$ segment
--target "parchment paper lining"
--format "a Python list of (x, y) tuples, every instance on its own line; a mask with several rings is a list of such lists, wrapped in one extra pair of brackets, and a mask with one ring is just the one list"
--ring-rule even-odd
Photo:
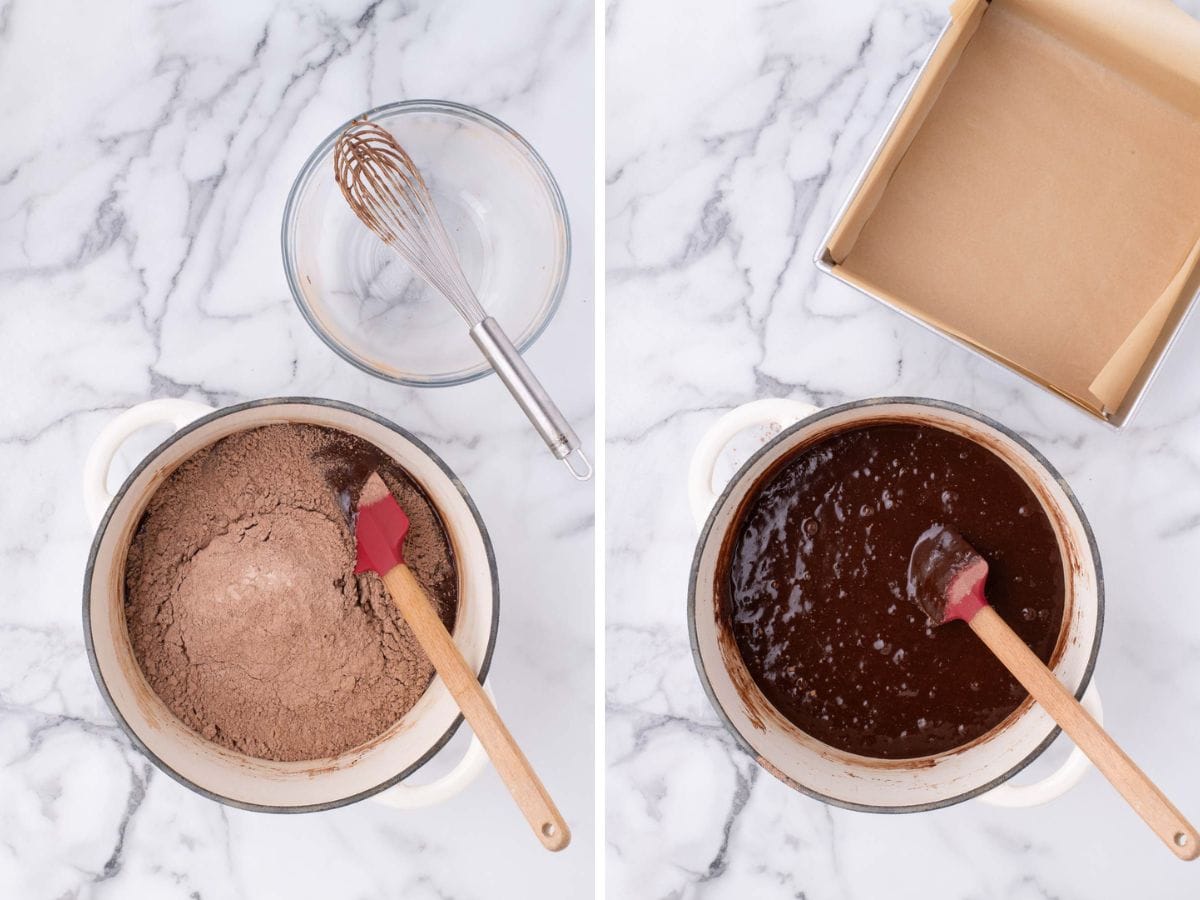
[(1165, 0), (963, 0), (951, 8), (953, 20), (890, 138), (829, 242), (827, 254), (843, 278), (944, 330), (1101, 416), (1116, 414), (1154, 362), (1200, 282), (1200, 24)]

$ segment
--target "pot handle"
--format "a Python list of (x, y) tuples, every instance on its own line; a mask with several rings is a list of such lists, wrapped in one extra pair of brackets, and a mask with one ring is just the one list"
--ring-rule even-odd
[(734, 408), (719, 418), (702, 436), (693, 454), (689, 470), (688, 483), (690, 505), (697, 527), (702, 527), (719, 496), (719, 491), (714, 491), (712, 483), (718, 459), (732, 438), (745, 429), (757, 426), (774, 426), (780, 431), (819, 411), (819, 407), (804, 402), (781, 398), (768, 398), (750, 402)]
[[(409, 810), (429, 807), (447, 800), (461, 792), (479, 776), (490, 761), (477, 736), (472, 732), (470, 742), (461, 760), (446, 774), (428, 783), (416, 785), (410, 785), (402, 782), (374, 796), (373, 800), (396, 809)], [(484, 682), (483, 689), (495, 704), (495, 697), (490, 686)]]
[[(1077, 747), (1073, 747), (1069, 756), (1060, 768), (1043, 779), (1027, 785), (1014, 785), (1010, 782), (1004, 782), (976, 799), (991, 806), (1010, 808), (1025, 808), (1044, 804), (1061, 796), (1078, 784), (1091, 766), (1087, 756)], [(1099, 724), (1103, 724), (1103, 710), (1097, 685), (1094, 677), (1080, 701), (1083, 706)]]
[(83, 497), (86, 510), (93, 527), (98, 526), (113, 498), (107, 486), (109, 472), (114, 457), (123, 443), (136, 432), (151, 425), (166, 424), (177, 430), (206, 414), (213, 412), (213, 408), (197, 402), (174, 398), (165, 398), (145, 402), (127, 409), (107, 424), (101, 431), (88, 451), (83, 470)]

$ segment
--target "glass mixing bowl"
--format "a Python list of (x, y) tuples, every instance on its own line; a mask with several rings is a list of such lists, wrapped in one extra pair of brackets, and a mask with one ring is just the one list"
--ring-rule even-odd
[[(422, 173), (458, 253), (464, 271), (485, 310), (498, 320), (518, 348), (524, 351), (545, 328), (561, 300), (569, 266), (570, 240), (565, 204), (553, 176), (533, 148), (514, 129), (478, 110), (451, 102), (422, 100), (387, 104), (359, 116), (386, 128), (404, 147)], [(283, 214), (282, 245), (285, 270), (291, 292), (310, 326), (340, 356), (369, 373), (402, 384), (423, 386), (465, 383), (491, 371), (452, 305), (410, 270), (409, 265), (356, 218), (334, 180), (332, 158), (334, 143), (349, 121), (330, 134), (309, 157), (291, 189)]]

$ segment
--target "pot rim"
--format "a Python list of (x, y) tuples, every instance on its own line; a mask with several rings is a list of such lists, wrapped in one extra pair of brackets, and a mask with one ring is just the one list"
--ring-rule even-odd
[(716, 697), (701, 656), (696, 628), (696, 591), (701, 558), (710, 538), (717, 513), (752, 466), (790, 436), (825, 418), (851, 409), (897, 405), (923, 406), (963, 415), (995, 430), (1031, 454), (1063, 491), (1079, 519), (1086, 537), (1096, 576), (1096, 626), (1090, 654), (1075, 697), (1081, 700), (1091, 682), (1102, 636), (1105, 610), (1105, 587), (1098, 547), (1091, 525), (1070, 486), (1043, 454), (1015, 431), (986, 415), (952, 402), (922, 397), (897, 396), (870, 398), (836, 405), (817, 411), (786, 428), (751, 455), (730, 479), (713, 505), (698, 538), (689, 577), (687, 617), (690, 647), (703, 689), (719, 719), (741, 748), (763, 768), (792, 789), (827, 804), (858, 812), (889, 814), (924, 812), (952, 806), (981, 795), (1006, 782), (1033, 762), (1051, 745), (1062, 729), (1054, 724), (1045, 738), (1013, 767), (985, 784), (941, 800), (901, 806), (877, 806), (853, 802), (829, 796), (793, 780), (761, 757), (746, 737), (736, 728)]
[(319, 812), (349, 805), (379, 793), (401, 782), (435, 756), (450, 740), (464, 721), (461, 711), (439, 739), (412, 764), (385, 781), (350, 796), (321, 803), (296, 806), (280, 806), (250, 803), (225, 796), (197, 784), (173, 769), (149, 749), (128, 723), (112, 698), (97, 660), (91, 627), (90, 600), (96, 557), (112, 516), (135, 479), (164, 451), (185, 436), (227, 415), (268, 406), (303, 405), (335, 409), (361, 416), (401, 436), (426, 455), (446, 476), (461, 495), (472, 515), (483, 542), (492, 583), (492, 616), (485, 652), (478, 674), (481, 683), (486, 679), (493, 657), (497, 637), (500, 599), (497, 564), (490, 536), (474, 501), (459, 478), (434, 451), (414, 434), (386, 418), (353, 404), (324, 398), (297, 396), (258, 399), (216, 409), (177, 430), (144, 456), (122, 483), (96, 529), (86, 564), (82, 598), (82, 614), (85, 649), (93, 676), (108, 707), (122, 730), (141, 753), (172, 779), (200, 795), (225, 805), (249, 811), (282, 814)]

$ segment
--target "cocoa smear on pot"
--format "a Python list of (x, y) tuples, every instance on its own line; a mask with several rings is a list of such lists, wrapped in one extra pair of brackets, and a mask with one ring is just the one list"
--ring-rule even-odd
[(255, 757), (281, 761), (311, 760), (338, 755), (383, 733), (415, 704), (433, 677), (433, 669), (375, 573), (354, 575), (355, 542), (349, 519), (367, 475), (377, 469), (410, 518), (405, 559), (436, 603), (447, 628), (453, 628), (457, 599), (457, 577), (451, 545), (440, 517), (421, 488), (393, 461), (367, 440), (306, 423), (266, 426), (224, 438), (183, 463), (154, 494), (133, 539), (127, 561), (125, 611), (134, 653), (152, 689), (184, 723), (211, 741)]

